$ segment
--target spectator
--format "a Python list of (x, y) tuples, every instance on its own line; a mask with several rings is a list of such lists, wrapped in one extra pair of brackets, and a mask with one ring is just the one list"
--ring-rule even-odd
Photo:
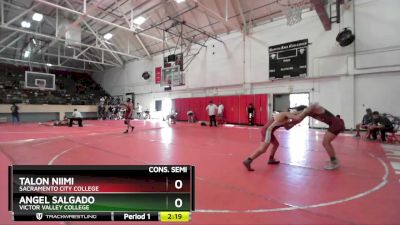
[(107, 115), (109, 120), (110, 118), (110, 121), (113, 114), (113, 109), (112, 105), (109, 105)]
[(69, 118), (69, 127), (72, 127), (73, 121), (76, 121), (74, 120), (78, 121), (79, 127), (82, 127), (82, 114), (76, 109), (74, 109), (74, 113), (73, 111), (71, 118)]
[(206, 110), (208, 113), (210, 121), (210, 127), (212, 127), (213, 123), (215, 127), (217, 127), (216, 120), (216, 116), (217, 106), (212, 102), (214, 101), (210, 101), (206, 108)]
[(176, 118), (178, 114), (175, 110), (171, 110), (170, 114), (167, 116), (167, 122), (170, 124), (176, 124)]
[(372, 134), (372, 140), (377, 140), (377, 132), (380, 131), (381, 135), (381, 140), (382, 142), (386, 142), (386, 132), (393, 132), (394, 128), (392, 122), (386, 117), (382, 115), (380, 115), (378, 111), (374, 111), (372, 114), (374, 124), (369, 126), (370, 133)]
[(223, 114), (224, 110), (224, 106), (221, 102), (218, 106), (218, 122), (219, 124), (223, 124), (224, 122)]
[(13, 125), (15, 122), (15, 121), (19, 123), (20, 122), (19, 113), (19, 107), (14, 103), (13, 103), (10, 109), (11, 110), (12, 120)]
[(187, 113), (188, 118), (188, 122), (190, 123), (194, 123), (195, 122), (194, 119), (194, 114), (192, 110), (189, 110)]
[(254, 125), (255, 111), (255, 110), (254, 106), (250, 103), (247, 108), (248, 118), (249, 124), (250, 126)]
[(143, 113), (143, 119), (145, 119), (146, 120), (151, 118), (150, 112), (147, 108)]
[(105, 112), (105, 106), (100, 103), (97, 108), (98, 119), (101, 120), (103, 120), (105, 115), (104, 116)]
[(115, 119), (119, 119), (119, 115), (118, 117), (119, 113), (120, 109), (119, 110), (119, 105), (116, 105), (113, 110), (114, 118)]
[(102, 96), (100, 99), (100, 106), (104, 106), (105, 100), (104, 96), (103, 98)]
[(141, 119), (142, 110), (142, 106), (138, 103), (137, 102), (136, 110), (136, 114), (138, 119)]
[[(364, 115), (361, 123), (357, 124), (356, 125), (356, 133), (354, 137), (358, 138), (359, 136), (360, 138), (360, 130), (361, 128), (369, 130), (368, 129), (368, 128), (373, 122), (372, 110), (369, 108), (366, 109), (366, 114)], [(369, 132), (367, 135), (368, 139), (370, 135), (370, 133)]]

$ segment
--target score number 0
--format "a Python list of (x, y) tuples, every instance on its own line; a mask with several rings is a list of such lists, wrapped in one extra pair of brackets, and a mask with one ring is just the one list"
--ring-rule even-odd
[[(183, 183), (182, 180), (176, 180), (175, 183), (175, 187), (178, 191), (179, 190), (183, 187)], [(176, 199), (175, 200), (175, 207), (178, 208), (182, 207), (182, 199), (178, 198)]]

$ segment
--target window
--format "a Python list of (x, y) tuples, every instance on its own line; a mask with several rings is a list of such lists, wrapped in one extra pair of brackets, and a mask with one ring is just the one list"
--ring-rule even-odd
[(156, 100), (155, 103), (155, 111), (162, 111), (162, 100)]

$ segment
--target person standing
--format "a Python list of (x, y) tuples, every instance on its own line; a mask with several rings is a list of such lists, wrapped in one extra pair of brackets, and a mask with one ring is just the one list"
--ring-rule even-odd
[(98, 119), (102, 120), (106, 118), (104, 118), (105, 116), (105, 98), (103, 97), (101, 97), (99, 102), (98, 109)]
[(131, 128), (131, 132), (133, 131), (135, 127), (130, 124), (131, 118), (132, 120), (133, 110), (134, 112), (133, 107), (134, 107), (132, 103), (130, 98), (127, 98), (127, 100), (125, 106), (124, 122), (127, 126), (125, 133), (124, 131), (125, 134), (129, 132), (129, 128)]
[(142, 106), (138, 103), (137, 102), (136, 111), (137, 119), (141, 119), (142, 110)]
[(217, 127), (216, 120), (216, 116), (217, 106), (212, 102), (214, 101), (210, 101), (206, 108), (206, 110), (208, 113), (210, 121), (210, 127), (212, 127), (213, 123), (215, 127)]
[(11, 110), (12, 120), (13, 125), (15, 122), (15, 121), (19, 123), (20, 122), (19, 113), (19, 107), (14, 103), (13, 103), (10, 109)]
[(218, 106), (218, 122), (219, 124), (223, 124), (224, 122), (223, 111), (224, 113), (224, 106), (221, 102)]
[(72, 127), (73, 121), (76, 121), (74, 120), (78, 121), (78, 123), (79, 127), (80, 127), (84, 126), (82, 124), (82, 120), (83, 116), (82, 116), (81, 112), (80, 112), (76, 109), (74, 109), (74, 113), (73, 111), (71, 118), (69, 120), (69, 127)]
[(255, 111), (255, 110), (254, 106), (250, 103), (247, 108), (248, 117), (249, 125), (252, 126), (254, 125)]

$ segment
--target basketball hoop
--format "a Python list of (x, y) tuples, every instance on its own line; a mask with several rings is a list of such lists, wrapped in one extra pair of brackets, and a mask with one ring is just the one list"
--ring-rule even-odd
[(289, 3), (288, 8), (286, 8), (285, 12), (287, 20), (287, 25), (290, 26), (295, 24), (301, 21), (302, 19), (302, 9), (303, 1), (301, 1), (296, 3), (290, 4)]
[(44, 90), (56, 90), (55, 83), (55, 75), (53, 74), (43, 73), (37, 72), (25, 71), (25, 78), (24, 87), (28, 89), (34, 89), (43, 91)]
[(160, 86), (163, 87), (181, 86), (185, 84), (184, 81), (184, 74), (181, 70), (180, 72), (180, 66), (176, 66), (172, 67), (164, 68), (162, 70), (162, 75), (160, 83)]

